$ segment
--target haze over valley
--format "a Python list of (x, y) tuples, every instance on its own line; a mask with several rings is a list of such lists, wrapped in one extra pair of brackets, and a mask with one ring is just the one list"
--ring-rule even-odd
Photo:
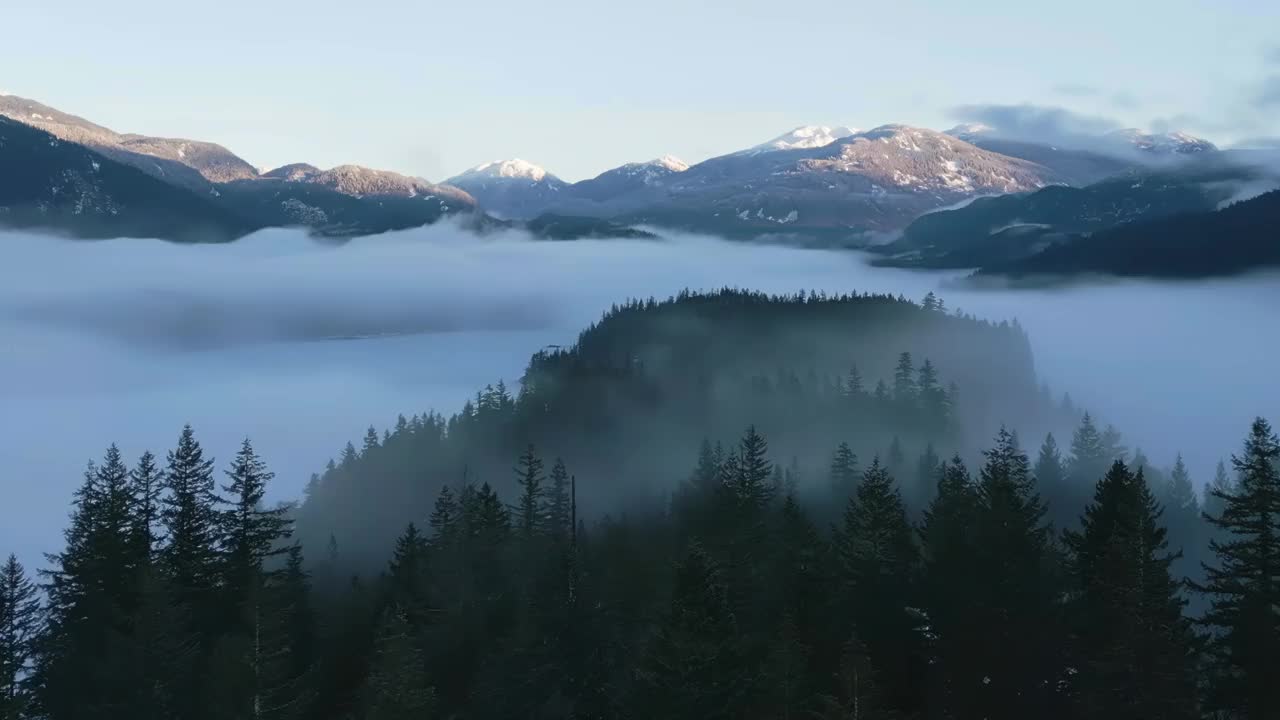
[(787, 4), (757, 0), (710, 2), (224, 0), (211, 10), (165, 0), (66, 0), (6, 6), (0, 56), (0, 720), (1277, 720), (1280, 692), (1280, 322), (1280, 4), (1249, 0)]

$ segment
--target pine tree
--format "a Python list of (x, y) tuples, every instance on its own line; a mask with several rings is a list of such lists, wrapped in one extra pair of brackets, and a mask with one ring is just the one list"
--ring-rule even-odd
[(768, 688), (771, 716), (785, 720), (804, 717), (806, 708), (813, 694), (808, 674), (809, 649), (802, 639), (796, 621), (789, 612), (783, 616), (766, 668), (763, 686)]
[(550, 536), (558, 544), (563, 544), (568, 538), (572, 528), (570, 516), (570, 496), (569, 487), (570, 481), (567, 469), (561, 459), (557, 458), (550, 475), (550, 486), (547, 491), (546, 502), (544, 513)]
[(1211, 661), (1208, 709), (1228, 717), (1253, 718), (1275, 717), (1280, 711), (1280, 639), (1280, 471), (1280, 440), (1263, 418), (1255, 419), (1242, 453), (1231, 458), (1239, 479), (1238, 487), (1232, 492), (1213, 491), (1212, 497), (1224, 503), (1221, 515), (1206, 518), (1225, 535), (1209, 542), (1217, 563), (1205, 565), (1206, 582), (1196, 588), (1210, 595), (1210, 607), (1201, 621), (1212, 630), (1208, 645)]
[(908, 352), (901, 352), (895, 371), (894, 380), (893, 399), (900, 405), (906, 407), (913, 407), (917, 400), (918, 393), (915, 378), (915, 370), (912, 363), (912, 355)]
[(429, 547), (427, 539), (420, 533), (414, 523), (409, 523), (404, 531), (396, 541), (392, 557), (388, 569), (388, 577), (393, 599), (400, 607), (407, 620), (416, 626), (422, 619), (422, 614), (426, 608), (428, 589), (427, 567)]
[(1050, 718), (1061, 705), (1057, 690), (1063, 665), (1059, 649), (1062, 645), (1061, 592), (1054, 570), (1055, 554), (1044, 518), (1046, 510), (1036, 491), (1027, 456), (1019, 448), (1015, 434), (1001, 428), (993, 448), (984, 452), (985, 462), (979, 474), (977, 511), (974, 527), (975, 551), (970, 620), (984, 639), (980, 646), (972, 649), (967, 668), (952, 668), (966, 676), (960, 682), (967, 690), (978, 689), (975, 707), (960, 709), (961, 716), (1007, 720), (1030, 717)]
[(932, 499), (938, 482), (941, 462), (932, 443), (928, 443), (917, 462), (915, 488), (912, 494), (912, 499), (917, 510)]
[(961, 458), (957, 455), (943, 466), (938, 479), (935, 497), (923, 514), (919, 532), (922, 544), (922, 599), (930, 631), (927, 635), (935, 661), (930, 679), (936, 704), (954, 708), (973, 707), (976, 688), (965, 684), (970, 655), (975, 645), (981, 641), (970, 618), (970, 609), (976, 601), (972, 587), (976, 554), (974, 526), (977, 518), (979, 500), (977, 490)]
[(27, 717), (33, 701), (29, 680), (33, 671), (42, 619), (42, 612), (35, 584), (27, 577), (23, 567), (12, 553), (0, 571), (0, 720), (16, 720)]
[(840, 629), (844, 631), (856, 630), (864, 640), (882, 675), (893, 680), (893, 687), (887, 689), (894, 705), (906, 711), (919, 701), (917, 690), (910, 681), (915, 665), (921, 658), (916, 620), (907, 609), (917, 605), (913, 587), (920, 558), (902, 500), (889, 473), (876, 458), (866, 471), (854, 497), (849, 500), (842, 525), (835, 539), (843, 603), (854, 625)]
[(131, 534), (140, 560), (149, 563), (154, 559), (159, 550), (162, 539), (159, 529), (164, 479), (152, 453), (148, 451), (143, 453), (134, 469), (130, 472), (130, 489), (133, 505), (131, 513), (133, 518), (133, 528)]
[(829, 483), (832, 500), (840, 506), (846, 504), (855, 492), (859, 481), (857, 459), (847, 442), (841, 442), (832, 460), (829, 473)]
[(429, 720), (435, 715), (436, 703), (435, 692), (428, 683), (425, 663), (413, 637), (412, 628), (404, 612), (394, 607), (389, 609), (382, 620), (371, 669), (364, 692), (364, 713), (360, 716), (368, 720)]
[(442, 486), (429, 519), (429, 523), (433, 532), (432, 543), (438, 547), (446, 547), (452, 544), (456, 538), (461, 510), (452, 489), (446, 484)]
[(521, 489), (521, 495), (516, 509), (517, 529), (524, 538), (528, 539), (541, 530), (543, 525), (539, 514), (543, 493), (542, 461), (537, 455), (533, 445), (529, 445), (521, 456), (515, 471), (517, 478), (516, 482)]
[(676, 568), (671, 607), (663, 618), (645, 653), (637, 679), (637, 695), (632, 704), (636, 715), (674, 720), (710, 720), (742, 717), (751, 684), (739, 647), (737, 624), (715, 564), (703, 549), (694, 542)]
[(1214, 479), (1206, 487), (1204, 491), (1204, 498), (1202, 504), (1206, 515), (1210, 517), (1220, 517), (1225, 509), (1225, 502), (1224, 498), (1234, 494), (1238, 488), (1228, 472), (1225, 462), (1220, 459), (1216, 466)]
[(846, 397), (851, 400), (859, 400), (866, 392), (862, 376), (856, 364), (851, 365), (846, 379), (844, 388)]
[(267, 509), (263, 507), (267, 484), (275, 477), (253, 449), (249, 439), (245, 440), (226, 474), (231, 482), (221, 487), (231, 507), (220, 514), (225, 579), (224, 586), (233, 603), (245, 602), (263, 570), (264, 563), (270, 558), (283, 553), (288, 549), (281, 544), (292, 535), (291, 523), (284, 508)]
[(757, 432), (755, 426), (750, 426), (739, 443), (736, 472), (732, 478), (728, 489), (737, 504), (741, 507), (756, 510), (764, 508), (774, 496), (774, 488), (770, 481), (772, 470), (771, 464), (767, 458), (768, 445), (764, 437)]
[(895, 716), (885, 709), (876, 679), (877, 673), (865, 647), (855, 634), (843, 646), (839, 667), (835, 675), (837, 693), (824, 695), (815, 716), (821, 720), (888, 720)]
[(208, 607), (195, 607), (208, 599), (208, 593), (215, 585), (219, 523), (212, 459), (207, 461), (190, 425), (184, 427), (176, 449), (168, 453), (164, 482), (166, 492), (160, 516), (168, 542), (161, 554), (160, 563), (172, 588), (179, 594), (189, 611), (198, 614), (208, 611)]
[(1194, 671), (1194, 638), (1189, 621), (1183, 615), (1185, 602), (1169, 569), (1175, 557), (1167, 552), (1166, 530), (1160, 525), (1161, 511), (1139, 468), (1136, 476), (1118, 459), (1104, 478), (1097, 483), (1093, 502), (1085, 508), (1080, 531), (1066, 533), (1075, 590), (1073, 628), (1078, 673), (1072, 681), (1084, 717), (1198, 718)]

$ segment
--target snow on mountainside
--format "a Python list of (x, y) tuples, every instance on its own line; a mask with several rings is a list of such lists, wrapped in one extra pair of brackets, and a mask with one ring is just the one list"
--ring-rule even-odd
[(325, 171), (305, 163), (294, 163), (263, 173), (262, 179), (319, 185), (352, 197), (381, 196), (395, 196), (408, 198), (437, 196), (445, 200), (454, 200), (464, 204), (471, 204), (471, 199), (463, 192), (455, 188), (431, 183), (425, 180), (389, 171), (378, 170), (356, 165), (341, 165)]
[(498, 216), (511, 219), (526, 219), (534, 217), (559, 200), (570, 185), (540, 167), (519, 158), (482, 164), (445, 181), (445, 184), (458, 188), (475, 198), (481, 208)]
[(779, 150), (807, 149), (823, 147), (843, 138), (848, 137), (857, 133), (856, 129), (843, 126), (800, 126), (771, 140), (751, 148), (744, 152), (755, 152)]
[(1209, 141), (1181, 132), (1157, 133), (1159, 134), (1146, 133), (1134, 128), (1129, 128), (1110, 132), (1106, 137), (1111, 140), (1128, 145), (1143, 152), (1159, 155), (1168, 155), (1173, 154), (1184, 155), (1217, 151), (1217, 147)]
[(517, 179), (525, 179), (537, 182), (541, 181), (549, 175), (544, 168), (517, 158), (507, 160), (490, 162), (475, 167), (463, 173), (459, 177), (479, 177)]
[(856, 133), (817, 147), (734, 153), (708, 160), (670, 178), (660, 193), (634, 198), (619, 215), (630, 221), (663, 224), (744, 235), (782, 232), (815, 236), (833, 233), (846, 237), (862, 233), (898, 230), (922, 213), (976, 195), (1030, 191), (1062, 180), (1053, 170), (1031, 162), (994, 153), (936, 131), (900, 125), (887, 125)]
[(34, 101), (11, 95), (0, 96), (0, 115), (48, 132), (58, 138), (94, 149), (112, 158), (134, 166), (155, 177), (195, 190), (207, 190), (207, 183), (227, 182), (257, 177), (256, 168), (218, 144), (183, 139), (165, 138), (120, 133)]

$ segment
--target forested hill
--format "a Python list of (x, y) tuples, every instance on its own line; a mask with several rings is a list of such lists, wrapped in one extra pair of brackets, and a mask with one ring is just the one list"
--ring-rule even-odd
[[(332, 534), (351, 569), (384, 562), (395, 535), (410, 521), (423, 522), (441, 485), (490, 483), (506, 497), (514, 486), (511, 461), (531, 443), (549, 460), (560, 457), (584, 480), (581, 500), (587, 510), (665, 506), (669, 492), (685, 477), (703, 439), (732, 443), (749, 423), (768, 436), (777, 458), (804, 458), (798, 471), (816, 477), (826, 469), (802, 464), (827, 461), (833, 448), (846, 441), (867, 460), (878, 453), (902, 476), (928, 446), (945, 457), (958, 451), (970, 457), (1002, 422), (1038, 436), (1076, 421), (1072, 411), (1057, 408), (1038, 385), (1027, 337), (1016, 324), (996, 324), (949, 312), (932, 296), (922, 304), (889, 296), (804, 294), (780, 297), (728, 290), (617, 306), (568, 348), (550, 348), (533, 356), (517, 395), (500, 384), (486, 389), (452, 418), (432, 413), (401, 419), (387, 432), (370, 431), (361, 448), (350, 444), (310, 485), (298, 515), (300, 536), (309, 548), (323, 548)], [(921, 482), (932, 487), (932, 472)]]

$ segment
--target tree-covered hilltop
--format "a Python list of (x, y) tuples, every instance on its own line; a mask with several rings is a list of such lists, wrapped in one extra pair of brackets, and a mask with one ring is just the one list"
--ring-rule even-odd
[[(532, 357), (517, 393), (500, 384), (483, 390), (455, 416), (428, 414), (402, 419), (381, 433), (372, 429), (363, 442), (348, 447), (312, 482), (298, 514), (301, 536), (309, 546), (335, 535), (348, 562), (379, 557), (396, 531), (412, 518), (424, 516), (440, 486), (463, 481), (488, 482), (505, 494), (512, 491), (509, 460), (531, 443), (600, 481), (585, 500), (593, 510), (620, 500), (662, 506), (702, 441), (730, 443), (746, 422), (754, 423), (784, 458), (798, 457), (798, 471), (814, 478), (825, 471), (826, 455), (842, 441), (867, 460), (878, 454), (892, 471), (901, 475), (929, 447), (936, 455), (975, 454), (982, 437), (1008, 419), (1036, 436), (1074, 423), (1075, 413), (1052, 402), (1037, 382), (1026, 336), (1016, 324), (995, 324), (950, 312), (932, 295), (923, 305), (890, 296), (803, 294), (781, 297), (727, 290), (709, 293), (686, 293), (666, 301), (645, 300), (615, 307), (568, 348), (548, 348)], [(928, 493), (913, 489), (907, 495), (914, 503)]]
[[(508, 459), (511, 493), (468, 479), (440, 488), (428, 511), (405, 523), (364, 574), (344, 572), (342, 544), (298, 545), (289, 508), (263, 506), (272, 474), (247, 440), (230, 462), (215, 463), (188, 426), (163, 460), (146, 453), (131, 467), (114, 446), (88, 468), (73, 501), (65, 545), (36, 576), (11, 557), (0, 569), (0, 719), (365, 720), (552, 718), (632, 719), (923, 718), (1127, 718), (1272, 720), (1277, 703), (1276, 658), (1280, 656), (1280, 440), (1263, 418), (1255, 420), (1239, 454), (1212, 484), (1203, 518), (1181, 463), (1165, 478), (1136, 451), (1122, 461), (1117, 438), (1084, 418), (1065, 453), (1047, 439), (1034, 459), (1011, 430), (1001, 428), (972, 465), (959, 457), (926, 459), (932, 494), (918, 514), (906, 498), (915, 480), (883, 458), (859, 459), (845, 443), (818, 457), (786, 459), (754, 425), (719, 447), (705, 442), (684, 464), (677, 490), (662, 508), (617, 504), (588, 517), (578, 506), (609, 482), (529, 446)], [(1190, 613), (1177, 565), (1184, 551), (1205, 559), (1206, 579), (1193, 585), (1206, 611)], [(1086, 501), (1055, 513), (1070, 518), (1061, 531), (1050, 522), (1053, 489), (1067, 478), (1087, 488)], [(825, 462), (820, 478), (797, 469)]]

